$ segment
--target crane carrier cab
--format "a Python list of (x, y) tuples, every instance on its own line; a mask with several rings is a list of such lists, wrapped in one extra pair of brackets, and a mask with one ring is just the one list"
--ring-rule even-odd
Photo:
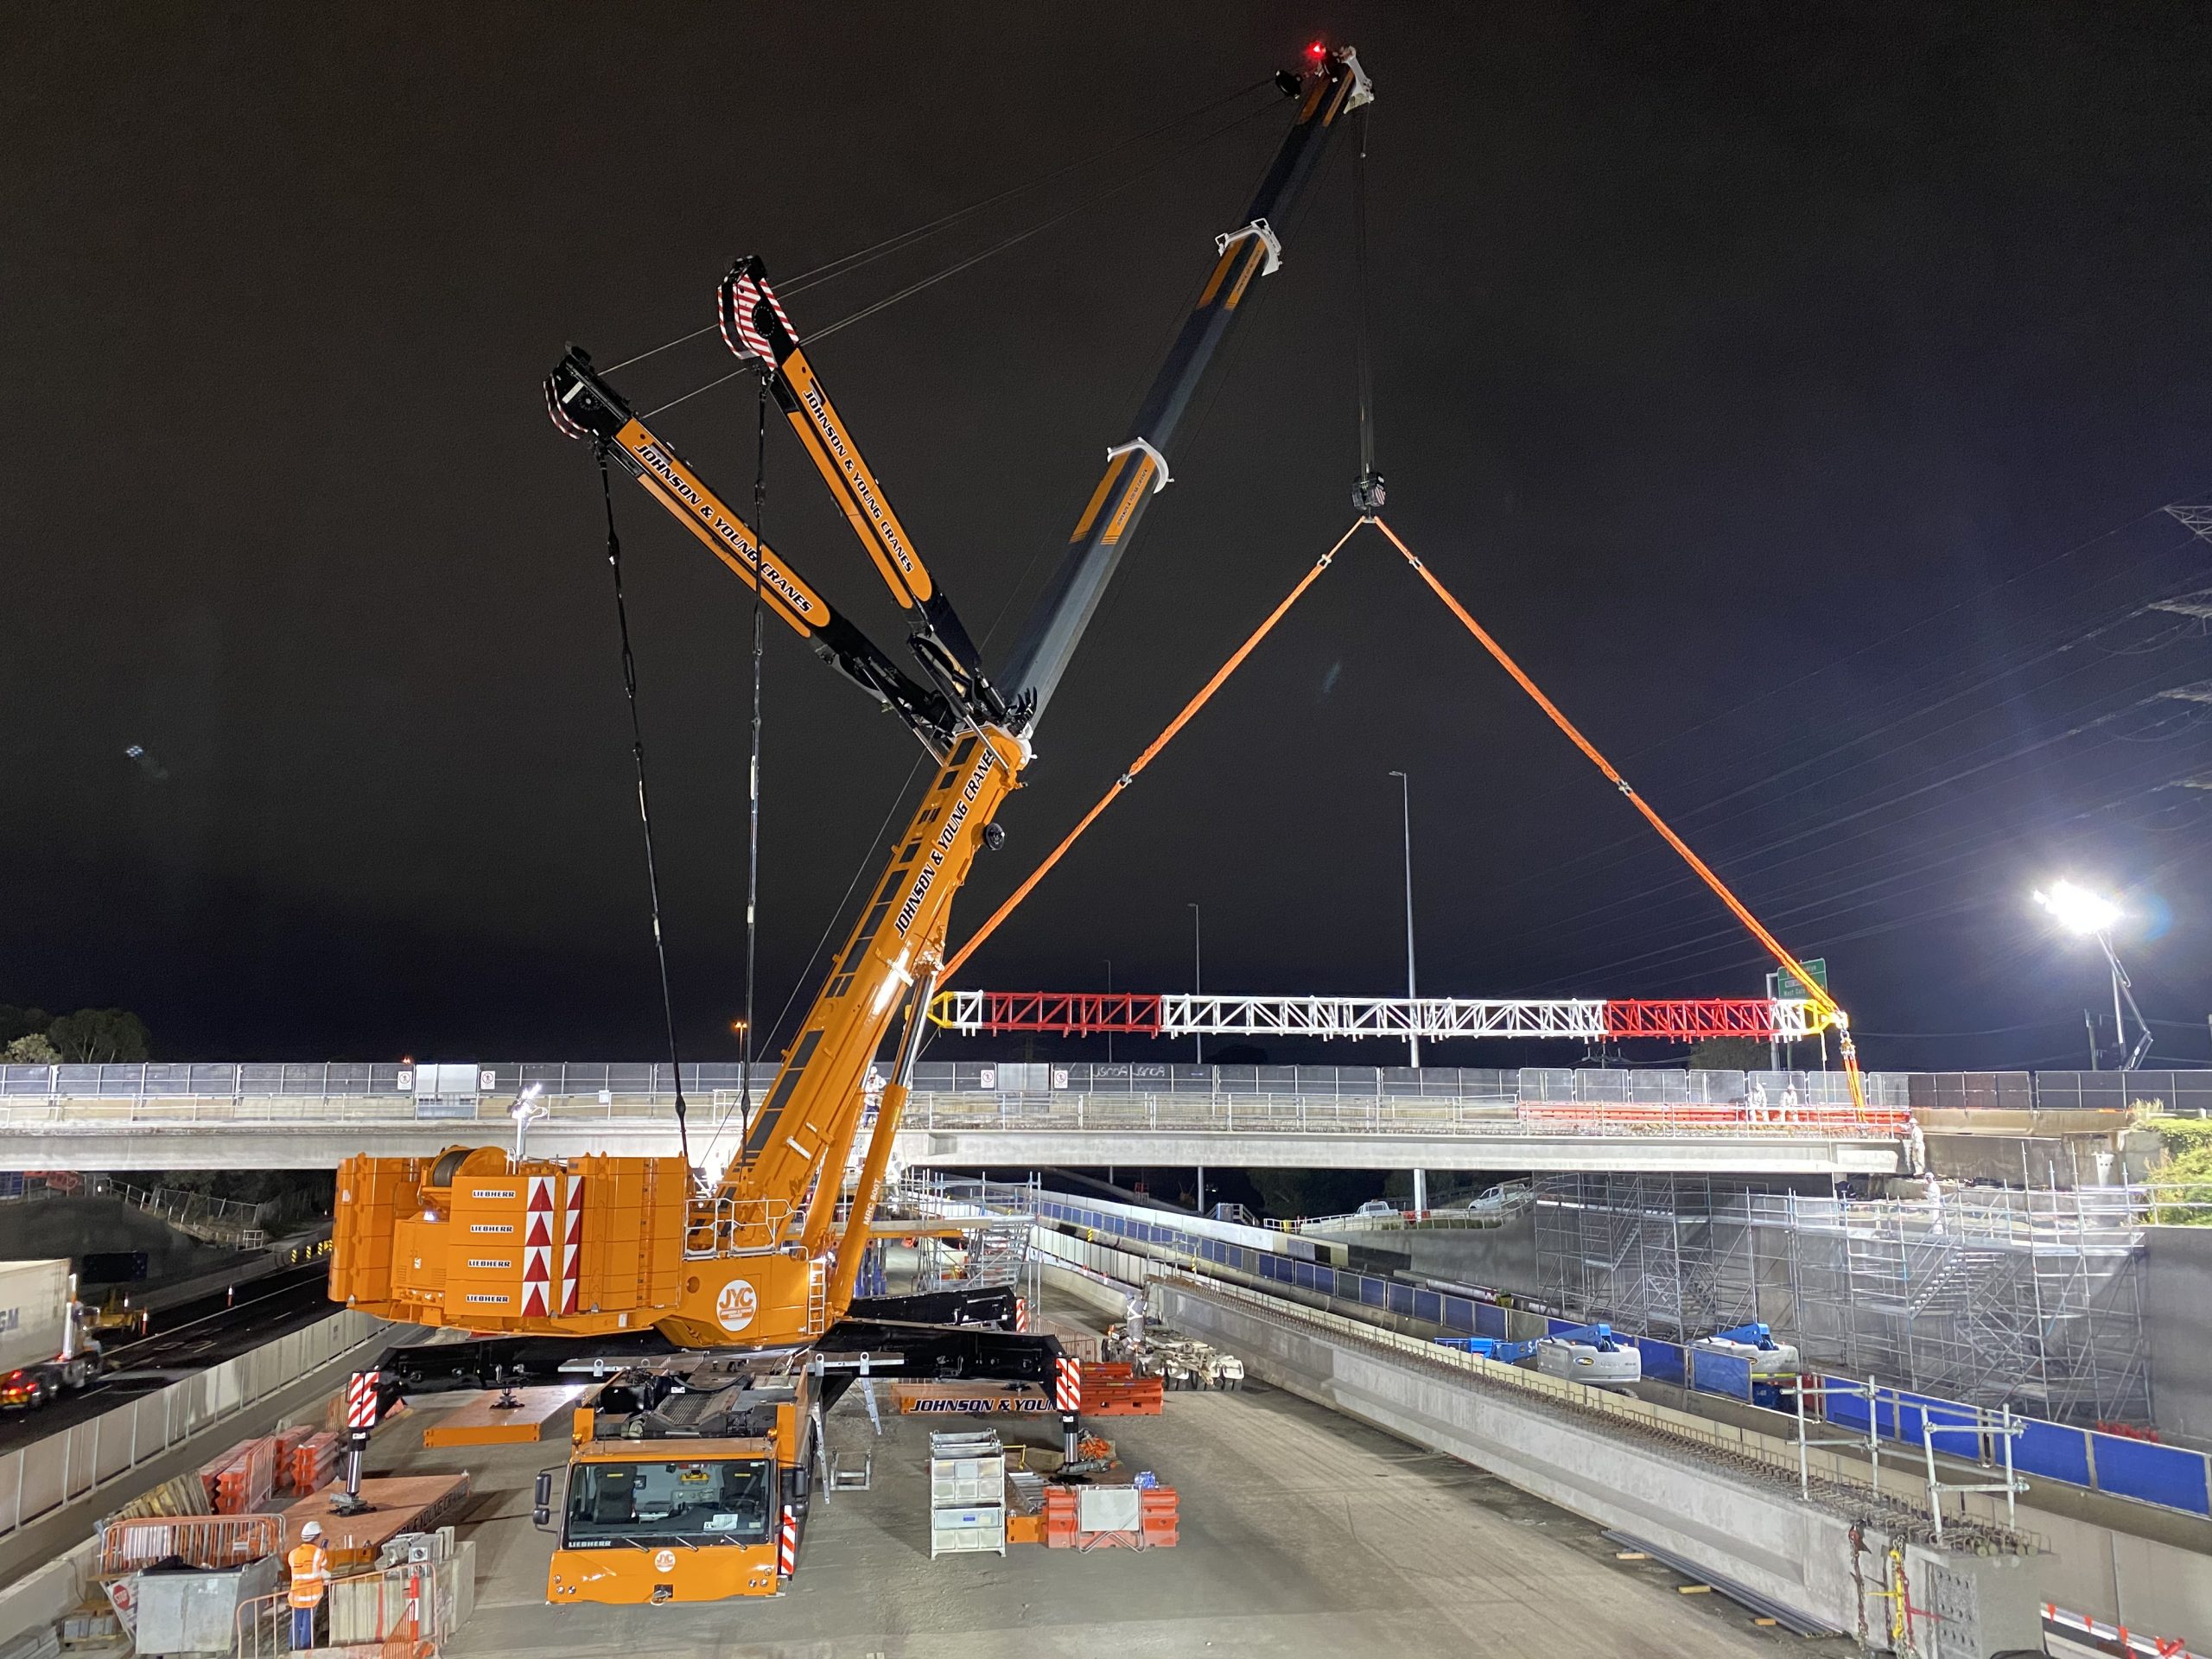
[(548, 1580), (548, 1601), (622, 1604), (714, 1601), (734, 1596), (774, 1594), (779, 1586), (779, 1549), (787, 1516), (795, 1530), (804, 1525), (817, 1423), (811, 1371), (794, 1357), (753, 1361), (714, 1359), (670, 1369), (618, 1372), (576, 1415), (572, 1452), (565, 1469), (540, 1471), (534, 1505), (535, 1522), (557, 1535)]

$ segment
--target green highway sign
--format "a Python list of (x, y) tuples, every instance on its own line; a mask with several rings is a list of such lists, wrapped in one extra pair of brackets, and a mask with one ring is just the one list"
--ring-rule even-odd
[[(1767, 994), (1770, 1000), (1809, 1000), (1809, 993), (1796, 976), (1786, 970), (1777, 970), (1767, 975)], [(1809, 958), (1801, 963), (1812, 982), (1823, 995), (1830, 989), (1825, 958)]]

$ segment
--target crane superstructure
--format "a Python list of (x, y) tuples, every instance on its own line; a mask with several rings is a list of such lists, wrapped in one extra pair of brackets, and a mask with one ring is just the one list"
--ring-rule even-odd
[[(353, 1157), (340, 1166), (332, 1283), (334, 1298), (393, 1319), (515, 1336), (607, 1338), (652, 1329), (683, 1348), (772, 1347), (819, 1339), (849, 1309), (945, 947), (950, 908), (978, 851), (1003, 839), (996, 817), (1030, 759), (1034, 730), (1152, 498), (1170, 481), (1169, 454), (1184, 413), (1256, 282), (1282, 262), (1281, 226), (1346, 115), (1372, 96), (1355, 53), (1317, 45), (1279, 81), (1297, 111), (1241, 222), (1217, 237), (1211, 270), (1122, 442), (1116, 443), (1005, 670), (995, 683), (833, 404), (758, 259), (737, 261), (717, 296), (724, 340), (756, 365), (906, 618), (919, 680), (904, 671), (805, 581), (572, 348), (545, 385), (551, 417), (678, 518), (823, 658), (906, 723), (937, 764), (934, 775), (725, 1171), (704, 1185), (682, 1158), (520, 1159), (497, 1147), (449, 1148), (435, 1159)], [(837, 1215), (845, 1173), (861, 1127), (868, 1074), (899, 1021), (904, 1025), (847, 1215)]]

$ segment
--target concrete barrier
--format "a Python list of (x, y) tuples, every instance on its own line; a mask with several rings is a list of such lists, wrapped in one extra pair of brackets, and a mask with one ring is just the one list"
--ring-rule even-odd
[(359, 1312), (345, 1310), (205, 1370), (0, 1456), (0, 1546), (42, 1517), (122, 1482), (134, 1471), (228, 1421), (343, 1356), (380, 1342), (391, 1325)]
[[(1412, 1441), (1461, 1459), (1601, 1526), (1629, 1535), (1821, 1627), (1859, 1637), (1874, 1651), (1892, 1651), (1890, 1551), (1894, 1544), (1915, 1607), (1942, 1610), (1948, 1652), (1974, 1659), (2041, 1644), (2034, 1553), (1977, 1554), (1932, 1547), (1899, 1510), (1867, 1491), (1840, 1502), (1804, 1501), (1778, 1471), (1742, 1466), (1756, 1437), (1738, 1435), (1738, 1467), (1667, 1445), (1666, 1433), (1710, 1433), (1713, 1426), (1642, 1402), (1602, 1405), (1652, 1432), (1608, 1433), (1562, 1410), (1593, 1391), (1522, 1372), (1508, 1388), (1480, 1388), (1449, 1373), (1465, 1357), (1414, 1351), (1415, 1341), (1332, 1315), (1267, 1305), (1258, 1295), (1170, 1278), (1154, 1283), (1155, 1306), (1166, 1323), (1236, 1352), (1258, 1378)], [(1854, 1511), (1882, 1517), (1882, 1524), (1858, 1522)]]

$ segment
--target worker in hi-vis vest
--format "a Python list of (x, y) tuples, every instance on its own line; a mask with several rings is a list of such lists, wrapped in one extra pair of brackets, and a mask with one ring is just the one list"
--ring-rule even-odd
[(309, 1520), (302, 1529), (300, 1543), (287, 1554), (290, 1576), (289, 1600), (292, 1614), (292, 1649), (304, 1651), (315, 1646), (315, 1616), (331, 1576), (327, 1551), (322, 1541), (323, 1530), (319, 1522)]

